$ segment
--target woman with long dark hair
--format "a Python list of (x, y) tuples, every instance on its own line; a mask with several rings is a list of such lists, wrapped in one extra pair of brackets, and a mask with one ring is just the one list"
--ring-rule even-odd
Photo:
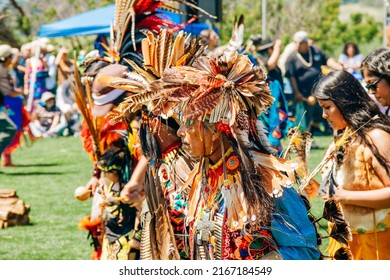
[[(371, 190), (378, 190), (390, 187), (390, 120), (383, 115), (376, 104), (368, 95), (358, 80), (353, 77), (349, 72), (343, 70), (331, 72), (320, 80), (313, 89), (313, 93), (323, 110), (323, 116), (337, 133), (335, 143), (341, 136), (348, 140), (345, 145), (333, 145), (329, 148), (335, 151), (325, 179), (332, 186), (336, 186), (336, 194), (329, 196), (335, 196), (336, 201), (341, 201), (342, 210), (345, 220), (349, 223), (352, 237), (348, 244), (354, 259), (390, 259), (390, 218), (389, 209), (373, 210), (373, 200), (363, 208), (361, 202), (355, 203), (354, 199), (341, 200), (337, 198), (338, 190), (352, 194), (356, 191), (365, 191), (369, 194)], [(337, 247), (332, 240), (328, 251), (331, 257)], [(385, 205), (380, 200), (380, 205)]]

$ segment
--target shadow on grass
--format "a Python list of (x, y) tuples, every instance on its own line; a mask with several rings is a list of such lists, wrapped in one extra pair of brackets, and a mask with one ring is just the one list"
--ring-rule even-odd
[(60, 164), (56, 163), (39, 163), (37, 164), (18, 164), (14, 167), (46, 167), (57, 166)]
[(314, 150), (318, 151), (322, 151), (328, 148), (326, 147), (318, 146), (320, 147), (311, 148), (311, 152), (314, 152)]
[(4, 175), (9, 176), (24, 176), (41, 175), (59, 175), (66, 174), (63, 172), (17, 172), (15, 173), (3, 173)]
[(34, 222), (30, 222), (25, 224), (20, 224), (9, 226), (8, 225), (8, 229), (14, 228), (18, 229), (16, 228), (27, 227), (31, 227), (36, 225), (38, 224)]

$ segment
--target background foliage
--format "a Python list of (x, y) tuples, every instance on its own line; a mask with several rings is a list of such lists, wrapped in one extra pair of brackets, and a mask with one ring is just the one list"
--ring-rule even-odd
[[(293, 35), (296, 31), (303, 29), (309, 32), (311, 38), (330, 55), (336, 57), (341, 51), (345, 42), (354, 41), (359, 45), (363, 53), (380, 46), (382, 42), (383, 0), (375, 0), (345, 1), (339, 0), (267, 0), (267, 36), (272, 39), (281, 38), (284, 45), (290, 42)], [(7, 43), (17, 47), (26, 42), (36, 38), (40, 25), (49, 23), (58, 20), (92, 9), (114, 3), (114, 0), (48, 0), (44, 1), (34, 0), (5, 0), (0, 2), (0, 42)], [(241, 14), (245, 14), (245, 41), (252, 33), (261, 33), (262, 0), (222, 0), (222, 22), (216, 24), (220, 31), (222, 44), (227, 43), (231, 35), (234, 19)], [(92, 48), (93, 37), (83, 37), (57, 38), (53, 40), (59, 45), (64, 44), (73, 48)], [(359, 2), (358, 12), (350, 14), (347, 21), (340, 20), (340, 7), (345, 2)], [(378, 10), (377, 16), (367, 13), (368, 8)]]
[[(359, 45), (361, 49), (370, 51), (375, 48), (381, 46), (383, 33), (382, 18), (377, 18), (365, 12), (363, 4), (360, 4), (359, 12), (350, 14), (348, 22), (339, 20), (340, 12), (341, 0), (324, 0), (320, 1), (312, 0), (274, 0), (272, 1), (267, 1), (267, 24), (266, 29), (267, 37), (273, 39), (280, 38), (285, 46), (291, 41), (293, 34), (299, 30), (306, 30), (317, 45), (318, 45), (328, 54), (336, 58), (342, 50), (345, 43), (349, 41), (353, 41)], [(252, 34), (262, 32), (261, 10), (262, 1), (241, 0), (239, 1), (223, 1), (223, 22), (219, 24), (223, 44), (227, 43), (231, 35), (234, 19), (234, 17), (241, 14), (245, 14), (245, 40)], [(374, 4), (371, 0), (370, 7), (376, 7), (380, 15), (383, 8), (377, 0)]]

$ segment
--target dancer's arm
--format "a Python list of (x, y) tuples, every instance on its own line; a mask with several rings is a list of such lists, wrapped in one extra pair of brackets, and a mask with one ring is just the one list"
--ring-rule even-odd
[[(390, 179), (385, 168), (377, 159), (369, 148), (366, 148), (364, 156), (367, 163), (371, 164), (373, 169), (380, 180), (384, 184), (385, 188), (381, 189), (364, 191), (350, 191), (342, 189), (336, 191), (336, 195), (335, 199), (345, 204), (349, 204), (366, 207), (377, 209), (390, 208)], [(388, 149), (390, 142), (390, 134), (380, 129), (374, 129), (368, 132), (368, 134), (372, 142), (376, 147), (379, 153), (389, 165), (390, 159), (390, 149)]]
[(350, 191), (342, 189), (336, 190), (335, 197), (334, 197), (336, 201), (341, 202), (345, 204), (349, 204), (353, 205), (378, 209), (390, 208), (390, 188), (385, 188), (381, 189), (365, 191)]
[(145, 156), (141, 156), (136, 166), (128, 183), (126, 184), (121, 192), (120, 196), (124, 198), (123, 202), (131, 204), (131, 203), (138, 202), (144, 198), (144, 182), (145, 174), (148, 163), (148, 161)]

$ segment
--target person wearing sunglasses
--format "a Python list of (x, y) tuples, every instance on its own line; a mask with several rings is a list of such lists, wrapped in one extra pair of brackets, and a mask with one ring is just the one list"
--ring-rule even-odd
[(379, 78), (374, 81), (375, 82), (370, 83), (366, 83), (365, 88), (370, 91), (371, 90), (375, 92), (377, 89), (377, 85), (382, 79), (383, 78)]
[(362, 63), (361, 70), (363, 74), (364, 80), (366, 84), (365, 87), (369, 93), (373, 95), (380, 105), (387, 107), (384, 112), (388, 117), (390, 113), (390, 59), (390, 48), (386, 47), (377, 49), (368, 54)]

